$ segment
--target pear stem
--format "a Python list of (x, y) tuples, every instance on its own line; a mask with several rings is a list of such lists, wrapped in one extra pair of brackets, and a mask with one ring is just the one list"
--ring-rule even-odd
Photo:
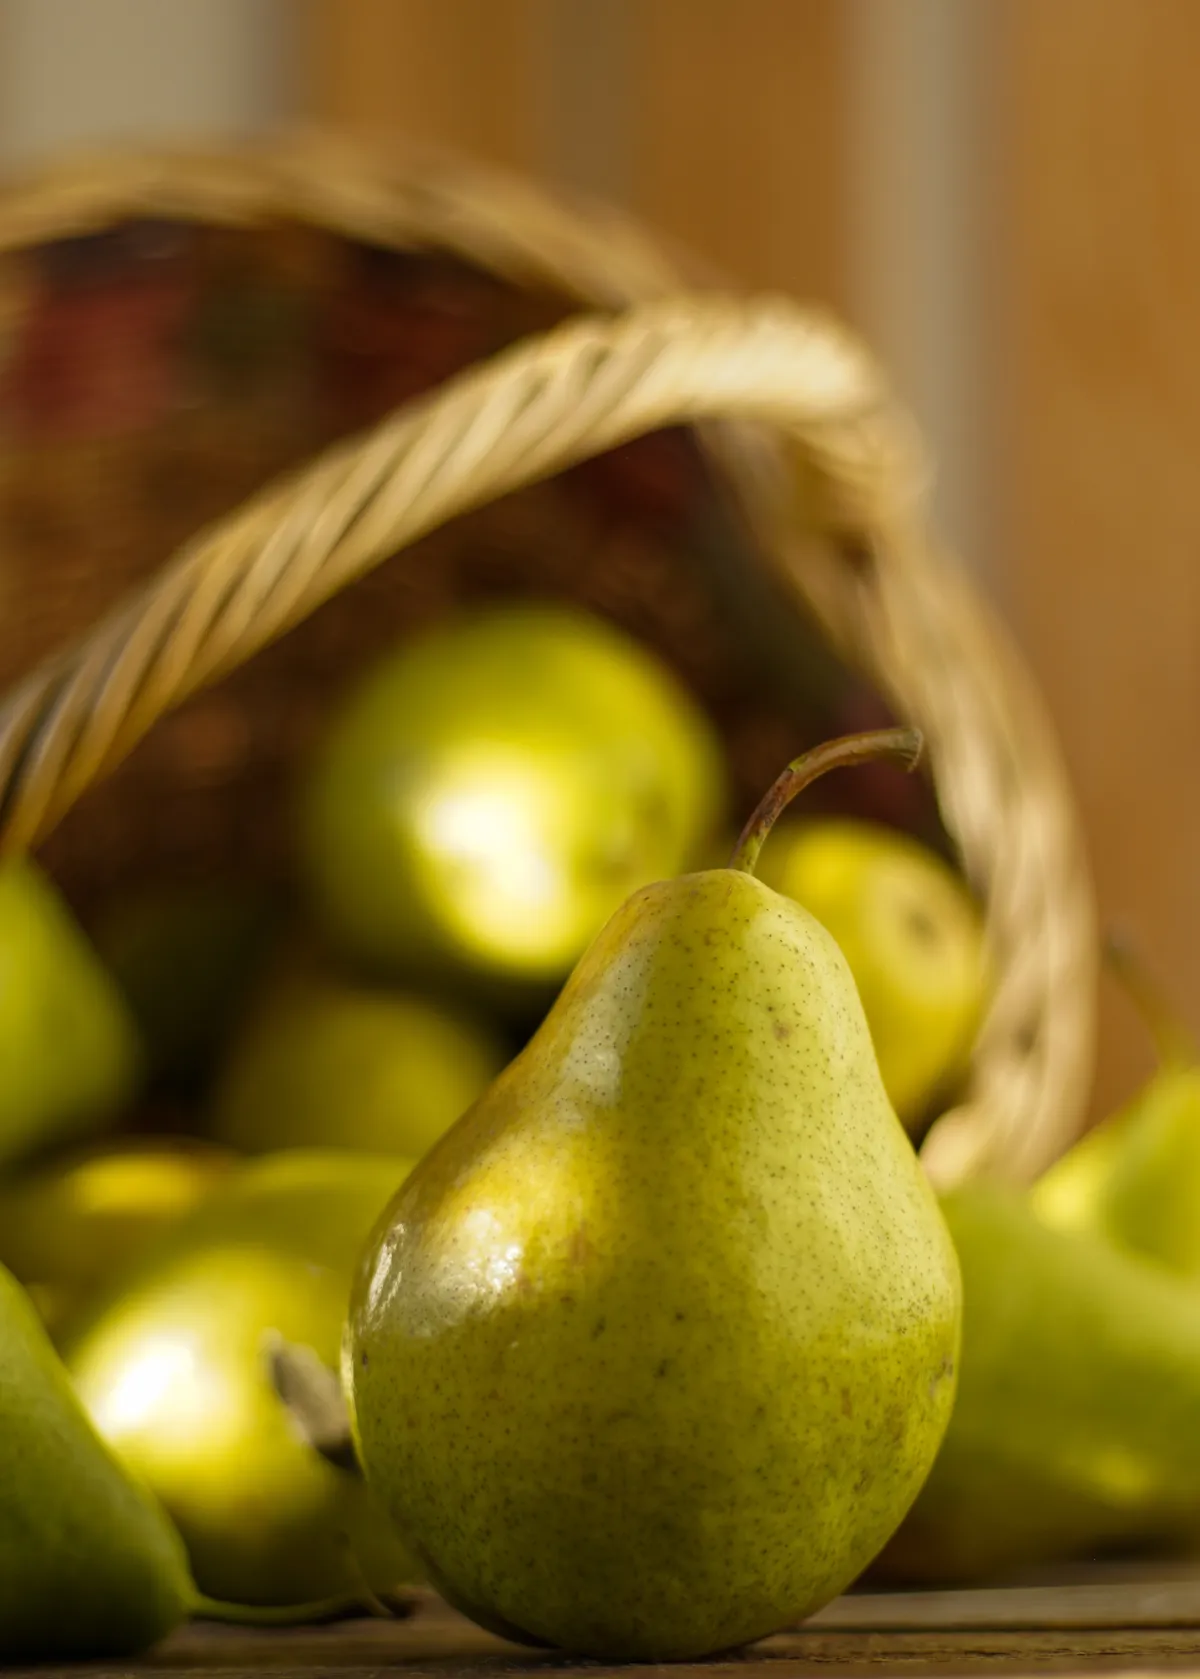
[(821, 744), (793, 760), (770, 787), (744, 826), (729, 861), (729, 868), (753, 874), (757, 867), (762, 847), (775, 822), (789, 803), (813, 781), (833, 769), (853, 766), (879, 759), (895, 759), (909, 772), (915, 768), (923, 751), (924, 737), (919, 730), (908, 726), (842, 736)]
[(390, 1617), (408, 1612), (406, 1607), (384, 1603), (372, 1592), (350, 1594), (287, 1605), (270, 1606), (248, 1605), (216, 1600), (198, 1593), (192, 1603), (192, 1615), (224, 1624), (253, 1628), (284, 1628), (324, 1624), (340, 1620), (370, 1615)]
[(1162, 986), (1150, 972), (1131, 938), (1123, 931), (1110, 931), (1105, 940), (1104, 950), (1107, 964), (1147, 1027), (1159, 1061), (1164, 1067), (1186, 1067), (1200, 1062), (1200, 1050), (1195, 1036), (1184, 1022)]

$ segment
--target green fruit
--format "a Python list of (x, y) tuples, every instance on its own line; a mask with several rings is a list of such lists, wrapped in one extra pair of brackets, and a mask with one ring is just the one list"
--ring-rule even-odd
[(97, 946), (122, 988), (141, 1027), (152, 1075), (168, 1087), (190, 1090), (205, 1079), (235, 1025), (280, 924), (281, 912), (274, 895), (260, 887), (232, 881), (186, 883), (163, 881), (139, 886), (109, 900), (93, 929)]
[(155, 1644), (188, 1614), (193, 1597), (185, 1556), (177, 1534), (153, 1499), (127, 1475), (97, 1435), (79, 1403), (33, 1309), (14, 1279), (0, 1268), (0, 1663), (130, 1657)]
[(300, 830), (303, 870), (314, 905), (330, 937), (349, 957), (391, 975), (466, 979), (502, 994), (559, 983), (604, 920), (633, 888), (689, 865), (719, 814), (721, 772), (717, 748), (708, 724), (668, 670), (612, 626), (560, 606), (510, 604), (450, 623), (391, 654), (347, 697), (313, 763), (303, 793)]
[(846, 818), (781, 824), (763, 853), (762, 878), (814, 914), (839, 943), (857, 983), (887, 1092), (902, 1122), (911, 1130), (930, 1117), (930, 1106), (964, 1074), (987, 994), (988, 972), (980, 914), (963, 881), (940, 857), (912, 837), (881, 825)]
[(915, 1506), (878, 1566), (877, 1574), (912, 1582), (965, 1582), (1118, 1546), (1200, 1534), (1200, 1300), (1184, 1282), (1092, 1235), (1048, 1230), (1018, 1193), (976, 1183), (953, 1192), (942, 1203), (962, 1265), (964, 1307), (962, 1359), (957, 1404), (941, 1451)]
[(448, 1598), (491, 1629), (602, 1659), (677, 1660), (721, 1651), (793, 1624), (836, 1594), (867, 1564), (902, 1518), (933, 1460), (952, 1406), (959, 1319), (958, 1265), (934, 1198), (884, 1092), (853, 980), (833, 940), (809, 914), (755, 880), (745, 864), (647, 886), (621, 908), (594, 942), (529, 1046), (411, 1174), (377, 1231), (355, 1284), (346, 1359), (368, 1477)]
[(404, 1161), (299, 1151), (250, 1164), (173, 1229), (73, 1325), (64, 1339), (64, 1357), (83, 1402), (115, 1452), (151, 1486), (181, 1530), (200, 1591), (231, 1603), (287, 1605), (357, 1592), (364, 1574), (382, 1589), (412, 1577), (413, 1567), (359, 1478), (316, 1452), (278, 1398), (272, 1360), (280, 1345), (297, 1346), (336, 1371), (353, 1263), (374, 1221), (408, 1168)]
[(1091, 1130), (1053, 1166), (1031, 1190), (1032, 1205), (1045, 1222), (1055, 1228), (1100, 1234), (1118, 1245), (1158, 1260), (1173, 1270), (1195, 1278), (1200, 1276), (1200, 1067), (1173, 1065), (1161, 1067), (1126, 1107)]
[(1175, 1018), (1165, 998), (1129, 951), (1112, 949), (1109, 957), (1152, 1029), (1161, 1066), (1127, 1106), (1091, 1130), (1044, 1175), (1031, 1192), (1032, 1203), (1044, 1221), (1056, 1228), (1095, 1231), (1128, 1250), (1151, 1257), (1188, 1277), (1200, 1278), (1200, 1057), (1189, 1033)]
[(322, 1146), (419, 1158), (490, 1082), (506, 1061), (501, 1048), (482, 1024), (439, 1003), (303, 968), (275, 984), (246, 1022), (215, 1089), (211, 1122), (213, 1135), (247, 1153), (279, 1148)]
[(29, 1290), (52, 1332), (114, 1273), (125, 1266), (167, 1226), (177, 1220), (217, 1187), (234, 1163), (229, 1153), (198, 1142), (148, 1137), (113, 1139), (28, 1167), (0, 1183), (0, 1259)]
[(140, 1079), (142, 1059), (136, 1028), (120, 994), (54, 886), (33, 861), (15, 860), (0, 866), (0, 1165), (8, 1164), (50, 1144), (96, 1133), (133, 1099)]

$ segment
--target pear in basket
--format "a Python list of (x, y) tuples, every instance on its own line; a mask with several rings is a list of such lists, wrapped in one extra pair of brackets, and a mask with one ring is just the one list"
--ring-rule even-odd
[(920, 737), (895, 730), (820, 747), (786, 774), (751, 821), (730, 865), (655, 883), (629, 897), (592, 944), (529, 1045), (406, 1180), (367, 1249), (354, 1296), (345, 1360), (368, 1478), (446, 1596), (485, 1627), (599, 1659), (690, 1660), (792, 1626), (850, 1583), (898, 1525), (929, 1469), (952, 1409), (959, 1329), (959, 1269), (933, 1194), (884, 1091), (855, 985), (837, 945), (811, 914), (753, 877), (761, 838), (783, 802), (822, 769), (882, 752), (910, 755)]
[(289, 950), (248, 1012), (217, 1078), (211, 1104), (210, 1131), (225, 1144), (249, 1154), (284, 1147), (326, 1147), (419, 1158), (488, 1085), (507, 1059), (503, 1045), (486, 1022), (441, 1000), (360, 981), (309, 955)]
[(328, 936), (348, 958), (378, 972), (407, 978), (428, 976), (509, 1002), (545, 995), (561, 982), (590, 939), (633, 888), (688, 867), (718, 821), (721, 802), (721, 760), (710, 726), (670, 670), (616, 628), (566, 605), (511, 603), (457, 617), (390, 654), (347, 694), (309, 768), (301, 799), (301, 858), (311, 901)]
[(31, 860), (13, 860), (0, 867), (0, 1167), (54, 1144), (88, 1136), (104, 1128), (132, 1101), (142, 1076), (143, 1056), (136, 1025), (119, 990), (48, 876)]
[(812, 912), (840, 944), (858, 986), (887, 1092), (906, 1129), (919, 1130), (940, 1097), (950, 1093), (965, 1071), (988, 991), (989, 976), (980, 911), (962, 879), (943, 859), (915, 838), (880, 824), (845, 818), (780, 823), (763, 852), (762, 879)]

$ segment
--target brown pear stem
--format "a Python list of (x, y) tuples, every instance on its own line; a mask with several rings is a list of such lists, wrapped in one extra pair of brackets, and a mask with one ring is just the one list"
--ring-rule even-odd
[(1200, 1050), (1195, 1036), (1184, 1022), (1164, 989), (1150, 972), (1131, 937), (1124, 930), (1108, 932), (1104, 947), (1107, 964), (1147, 1027), (1160, 1063), (1168, 1067), (1190, 1066), (1200, 1062)]
[(924, 741), (920, 731), (909, 726), (842, 736), (817, 746), (791, 762), (769, 789), (746, 823), (735, 846), (728, 867), (754, 874), (762, 847), (775, 822), (789, 803), (813, 781), (833, 769), (853, 766), (880, 759), (895, 759), (909, 772), (915, 768), (922, 753)]

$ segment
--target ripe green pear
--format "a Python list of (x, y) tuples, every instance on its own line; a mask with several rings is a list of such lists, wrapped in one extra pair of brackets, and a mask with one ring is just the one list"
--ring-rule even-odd
[(1126, 1106), (1090, 1130), (1045, 1173), (1030, 1193), (1038, 1215), (1055, 1228), (1093, 1231), (1133, 1252), (1146, 1255), (1191, 1278), (1200, 1277), (1200, 1053), (1191, 1034), (1176, 1015), (1169, 1001), (1132, 949), (1113, 939), (1108, 948), (1109, 964), (1149, 1027), (1160, 1060), (1156, 1072)]
[(27, 1165), (0, 1182), (0, 1260), (28, 1290), (51, 1333), (166, 1228), (179, 1219), (220, 1184), (236, 1162), (231, 1153), (192, 1139), (144, 1136), (108, 1139)]
[(155, 1492), (185, 1538), (197, 1587), (210, 1597), (234, 1604), (289, 1605), (358, 1593), (363, 1577), (382, 1590), (413, 1578), (414, 1567), (360, 1477), (316, 1452), (280, 1399), (272, 1363), (280, 1346), (298, 1347), (336, 1373), (353, 1265), (372, 1225), (408, 1169), (403, 1160), (296, 1150), (249, 1164), (169, 1231), (63, 1332), (64, 1358), (84, 1405), (113, 1449)]
[(880, 824), (848, 819), (781, 822), (764, 848), (760, 875), (768, 884), (807, 907), (838, 941), (858, 985), (885, 1087), (902, 1122), (912, 1131), (931, 1117), (931, 1105), (963, 1075), (987, 996), (989, 976), (980, 911), (963, 881), (938, 855), (912, 837)]
[(121, 994), (50, 879), (29, 859), (16, 859), (0, 865), (0, 1167), (50, 1145), (94, 1134), (107, 1124), (134, 1098), (144, 1066), (137, 1030)]
[(1045, 1174), (1032, 1191), (1033, 1205), (1044, 1220), (1055, 1228), (1094, 1231), (1132, 1252), (1144, 1254), (1191, 1278), (1200, 1277), (1200, 1066), (1172, 1065), (1161, 1067), (1126, 1107), (1090, 1131)]
[(1181, 1279), (1089, 1232), (1050, 1230), (1018, 1192), (978, 1182), (949, 1193), (941, 1202), (961, 1261), (964, 1303), (962, 1359), (957, 1402), (941, 1451), (914, 1506), (874, 1573), (910, 1583), (962, 1583), (1123, 1545), (1195, 1541), (1200, 1531), (1200, 1296)]
[(688, 866), (719, 816), (722, 778), (719, 753), (709, 724), (669, 670), (616, 628), (574, 609), (548, 604), (508, 603), (453, 620), (392, 653), (348, 695), (310, 766), (300, 801), (301, 862), (310, 897), (329, 938), (353, 961), (409, 980), (433, 976), (523, 1006), (559, 983), (610, 913), (635, 887)]
[(854, 1579), (897, 1526), (931, 1465), (952, 1408), (959, 1327), (958, 1265), (934, 1198), (883, 1088), (858, 994), (838, 946), (810, 914), (753, 879), (747, 864), (646, 886), (621, 907), (591, 946), (530, 1044), (411, 1174), (376, 1231), (356, 1283), (345, 1359), (368, 1477), (446, 1596), (485, 1627), (601, 1659), (678, 1660), (725, 1650), (803, 1619)]
[(489, 1084), (507, 1059), (499, 1041), (483, 1022), (442, 1002), (361, 982), (303, 964), (282, 973), (248, 1015), (215, 1085), (209, 1129), (223, 1143), (248, 1153), (288, 1147), (325, 1147), (418, 1159)]
[(28, 1299), (8, 1272), (0, 1268), (0, 1663), (18, 1663), (131, 1657), (156, 1643), (188, 1615), (194, 1597), (182, 1543), (160, 1507), (122, 1468), (89, 1421)]

